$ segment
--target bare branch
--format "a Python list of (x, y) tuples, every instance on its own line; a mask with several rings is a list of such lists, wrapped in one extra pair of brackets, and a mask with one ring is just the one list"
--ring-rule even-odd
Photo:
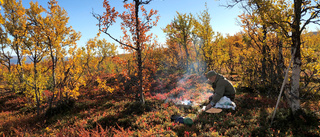
[(231, 5), (228, 1), (226, 5), (220, 5), (220, 6), (228, 8), (232, 8), (238, 4), (241, 4), (243, 8), (242, 2), (243, 4), (243, 2), (247, 2), (247, 0), (231, 0)]
[(140, 0), (139, 4), (143, 5), (144, 4), (148, 4), (153, 0), (148, 0), (144, 1)]
[(311, 23), (313, 23), (317, 24), (317, 22), (313, 21), (312, 20), (318, 17), (318, 15), (320, 12), (320, 10), (317, 11), (313, 14), (311, 15), (309, 19), (308, 18), (302, 27), (301, 27), (300, 31), (304, 30), (307, 25)]
[(108, 30), (110, 26), (110, 24), (105, 24), (106, 26), (106, 28), (102, 28), (102, 19), (101, 15), (97, 14), (96, 14), (92, 12), (92, 15), (97, 19), (99, 23), (98, 22), (99, 31), (100, 31), (106, 34), (112, 39), (120, 44), (124, 46), (126, 46), (135, 50), (136, 50), (138, 49), (130, 45), (124, 43), (112, 36), (108, 31)]
[(139, 50), (138, 49), (130, 45), (126, 44), (115, 38), (110, 34), (106, 31), (101, 30), (100, 26), (99, 28), (99, 31), (101, 31), (108, 35), (110, 38), (122, 45), (125, 46), (129, 47), (135, 50)]
[(320, 4), (317, 4), (317, 5), (306, 7), (308, 8), (305, 8), (300, 12), (305, 13), (308, 11), (315, 9), (320, 9)]

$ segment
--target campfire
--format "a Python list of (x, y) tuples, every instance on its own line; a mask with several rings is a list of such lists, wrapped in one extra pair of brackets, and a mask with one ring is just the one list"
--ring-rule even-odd
[(177, 106), (178, 106), (186, 108), (193, 108), (191, 107), (195, 106), (192, 101), (188, 100), (182, 100), (184, 101), (179, 101), (174, 104)]
[[(197, 75), (184, 75), (183, 77), (178, 80), (176, 86), (175, 84), (175, 88), (171, 89), (169, 92), (159, 93), (155, 95), (155, 98), (162, 100), (164, 100), (167, 104), (167, 102), (171, 102), (177, 106), (185, 108), (199, 107), (202, 108), (201, 104), (205, 103), (206, 100), (207, 102), (209, 98), (212, 94), (213, 95), (211, 87), (206, 82), (206, 77)], [(160, 87), (159, 91), (163, 90)], [(161, 87), (165, 87), (163, 86), (158, 86)]]

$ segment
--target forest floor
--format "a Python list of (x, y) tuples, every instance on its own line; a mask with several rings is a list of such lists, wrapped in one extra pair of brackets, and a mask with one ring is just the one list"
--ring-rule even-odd
[[(229, 109), (224, 109), (221, 113), (211, 114), (201, 111), (201, 107), (207, 104), (205, 101), (195, 106), (188, 108), (180, 107), (173, 103), (164, 100), (155, 95), (149, 95), (146, 100), (146, 104), (142, 105), (120, 94), (81, 95), (75, 102), (56, 108), (51, 115), (42, 114), (37, 117), (35, 109), (29, 109), (24, 106), (26, 99), (21, 95), (8, 92), (0, 95), (0, 136), (122, 136), (222, 136), (320, 136), (320, 118), (319, 114), (320, 108), (320, 103), (319, 99), (311, 99), (301, 102), (302, 111), (294, 115), (292, 115), (284, 100), (281, 101), (272, 125), (271, 124), (271, 119), (277, 99), (276, 98), (239, 89), (236, 95), (235, 102), (237, 106), (235, 110)], [(190, 118), (194, 121), (192, 125), (187, 125), (170, 120), (172, 115), (178, 115)], [(196, 86), (188, 88), (188, 91), (202, 91)], [(190, 96), (195, 96), (196, 92), (185, 92)], [(187, 83), (188, 86), (193, 83)], [(178, 91), (174, 89), (170, 91)]]

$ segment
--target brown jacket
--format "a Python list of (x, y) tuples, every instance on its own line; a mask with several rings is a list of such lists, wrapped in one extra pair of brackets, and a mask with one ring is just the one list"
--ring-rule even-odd
[(215, 93), (211, 101), (211, 102), (216, 103), (224, 96), (225, 96), (229, 98), (233, 101), (234, 101), (236, 91), (234, 87), (231, 82), (226, 79), (226, 78), (221, 75), (218, 74), (214, 83), (212, 83), (212, 88), (214, 89), (214, 93)]

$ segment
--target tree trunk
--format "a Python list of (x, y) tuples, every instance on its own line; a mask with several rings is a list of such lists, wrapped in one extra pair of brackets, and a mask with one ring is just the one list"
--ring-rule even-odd
[[(23, 85), (24, 83), (24, 76), (23, 72), (22, 63), (21, 61), (23, 57), (20, 52), (19, 47), (19, 46), (17, 43), (14, 47), (14, 52), (16, 53), (17, 57), (17, 63), (16, 68), (18, 72), (19, 77), (20, 85)], [(18, 88), (19, 91), (18, 92), (22, 94), (23, 94), (25, 89), (23, 88), (25, 87), (18, 86), (19, 90)], [(14, 92), (16, 92), (15, 88), (14, 87)], [(14, 40), (17, 41), (17, 38)]]
[(267, 33), (266, 29), (267, 29), (265, 25), (263, 25), (263, 37), (262, 41), (263, 39), (262, 44), (262, 53), (263, 57), (261, 61), (262, 67), (260, 68), (262, 68), (261, 72), (262, 70), (261, 74), (261, 78), (263, 82), (263, 85), (266, 85), (266, 72), (267, 64), (266, 66), (267, 59), (266, 61), (267, 55), (266, 49), (267, 43), (266, 41), (267, 37)]
[(291, 81), (292, 81), (291, 89), (288, 94), (289, 94), (289, 98), (290, 104), (289, 102), (292, 111), (295, 115), (295, 112), (300, 109), (299, 88), (300, 77), (301, 67), (301, 55), (300, 51), (301, 39), (300, 22), (301, 18), (301, 12), (302, 0), (294, 0), (294, 14), (295, 12), (294, 21), (292, 27), (293, 27), (292, 36), (292, 41), (291, 52), (293, 57), (294, 55), (293, 64)]
[(135, 11), (136, 19), (135, 17), (136, 25), (136, 34), (137, 38), (136, 40), (136, 44), (137, 50), (136, 48), (137, 53), (138, 67), (138, 78), (139, 76), (138, 88), (140, 96), (140, 101), (143, 105), (145, 104), (145, 100), (143, 90), (143, 83), (142, 66), (142, 60), (141, 55), (142, 57), (141, 52), (142, 52), (140, 40), (140, 29), (139, 29), (140, 27), (139, 18), (138, 16), (140, 3), (139, 0), (135, 0)]
[(279, 81), (283, 81), (283, 80), (282, 76), (284, 75), (283, 70), (285, 68), (284, 63), (283, 52), (282, 47), (283, 49), (283, 44), (282, 40), (279, 40), (277, 44), (278, 46), (278, 55), (277, 68), (277, 72), (281, 79), (279, 79)]
[(142, 63), (141, 54), (141, 50), (136, 51), (138, 52), (138, 56), (137, 54), (138, 60), (138, 70), (139, 84), (139, 88), (140, 100), (142, 104), (145, 104), (145, 100), (143, 90), (143, 82), (142, 67)]
[(190, 70), (189, 65), (189, 55), (188, 51), (187, 46), (186, 38), (184, 38), (185, 42), (184, 40), (183, 46), (186, 54), (186, 66), (187, 72), (189, 72), (189, 68)]
[(297, 41), (296, 42), (294, 45), (298, 47), (292, 47), (293, 51), (295, 48), (296, 52), (294, 55), (293, 65), (292, 72), (292, 76), (291, 80), (292, 82), (291, 89), (289, 93), (289, 98), (291, 106), (292, 112), (294, 113), (299, 109), (300, 109), (299, 89), (300, 76), (301, 68), (301, 62), (300, 45), (299, 47), (297, 43), (301, 43)]
[(51, 49), (51, 54), (52, 68), (52, 90), (51, 88), (53, 95), (50, 97), (49, 102), (49, 109), (53, 108), (52, 107), (52, 104), (55, 96), (54, 92), (55, 93), (56, 86), (55, 69), (57, 60), (53, 54), (53, 53), (52, 49), (53, 50), (51, 47), (50, 51)]
[(37, 108), (37, 114), (39, 117), (40, 113), (40, 98), (39, 89), (37, 87), (37, 55), (32, 59), (34, 59), (33, 63), (34, 61), (34, 87), (33, 87), (35, 91), (36, 98)]

